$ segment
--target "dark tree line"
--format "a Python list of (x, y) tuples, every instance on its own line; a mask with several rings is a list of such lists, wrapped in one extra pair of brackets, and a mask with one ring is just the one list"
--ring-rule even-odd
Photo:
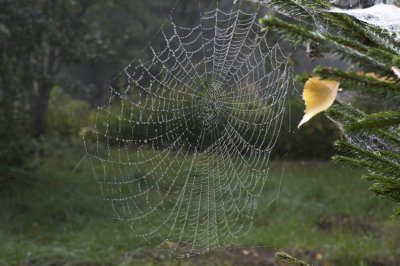
[[(28, 0), (24, 1), (0, 0), (0, 148), (0, 169), (15, 165), (19, 166), (33, 152), (29, 144), (33, 140), (39, 140), (48, 133), (48, 121), (49, 101), (52, 89), (56, 87), (73, 98), (81, 99), (93, 105), (100, 105), (108, 98), (107, 91), (104, 87), (111, 78), (115, 75), (137, 55), (153, 36), (167, 18), (176, 0), (155, 0), (151, 1), (137, 0)], [(180, 6), (176, 8), (174, 18), (179, 22), (189, 23), (198, 21), (199, 11), (198, 0), (180, 1)], [(209, 10), (215, 7), (215, 0), (201, 0), (202, 8)], [(219, 0), (220, 6), (230, 6), (233, 0)], [(283, 154), (288, 153), (287, 142), (281, 149)], [(56, 114), (51, 114), (53, 122)], [(56, 126), (61, 128), (62, 121)], [(63, 132), (70, 132), (66, 128)]]

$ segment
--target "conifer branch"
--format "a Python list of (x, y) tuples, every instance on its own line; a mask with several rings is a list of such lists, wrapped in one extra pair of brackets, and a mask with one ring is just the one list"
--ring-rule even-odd
[[(291, 18), (283, 20), (277, 17), (271, 16), (261, 19), (261, 26), (265, 29), (271, 29), (281, 33), (284, 37), (295, 45), (305, 45), (311, 43), (317, 45), (319, 51), (332, 54), (360, 67), (362, 71), (347, 71), (337, 68), (319, 67), (314, 70), (314, 74), (323, 79), (340, 81), (340, 87), (346, 90), (356, 90), (366, 95), (384, 100), (387, 99), (400, 97), (400, 83), (391, 69), (393, 66), (400, 67), (400, 50), (393, 37), (388, 31), (360, 22), (345, 14), (341, 14), (328, 12), (330, 5), (328, 1), (294, 0), (269, 0), (270, 5), (275, 8), (281, 8)], [(400, 111), (382, 110), (374, 113), (368, 114), (349, 105), (337, 104), (326, 111), (327, 116), (337, 124), (345, 136), (335, 144), (339, 154), (333, 157), (333, 161), (354, 167), (367, 169), (369, 173), (363, 177), (372, 183), (370, 190), (380, 197), (390, 199), (400, 204), (400, 128)], [(312, 75), (307, 73), (296, 76), (296, 81), (305, 83)], [(400, 216), (400, 208), (395, 208), (393, 216)], [(293, 19), (295, 19), (301, 23), (293, 23)]]
[(386, 112), (374, 113), (366, 116), (361, 120), (357, 122), (352, 124), (351, 126), (347, 127), (350, 130), (357, 130), (364, 129), (379, 128), (383, 127), (396, 126), (400, 124), (400, 112), (392, 111), (388, 111)]

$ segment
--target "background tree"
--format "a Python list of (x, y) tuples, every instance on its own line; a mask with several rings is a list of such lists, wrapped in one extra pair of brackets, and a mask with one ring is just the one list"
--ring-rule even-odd
[[(88, 126), (87, 115), (97, 105), (103, 105), (108, 98), (107, 91), (104, 86), (135, 57), (151, 39), (168, 16), (176, 1), (155, 0), (150, 2), (141, 0), (108, 0), (96, 1), (90, 0), (76, 1), (72, 0), (50, 1), (22, 1), (0, 0), (0, 98), (0, 169), (15, 165), (19, 167), (36, 148), (31, 145), (32, 141), (47, 138), (48, 134), (61, 137), (63, 141), (72, 136), (77, 136), (78, 128)], [(297, 123), (297, 115), (301, 114), (301, 103), (291, 98), (287, 103), (290, 112), (285, 119), (281, 136), (273, 156), (278, 159), (293, 159), (328, 158), (332, 152), (332, 140), (337, 134), (324, 118), (313, 120), (311, 126), (295, 135), (291, 134)], [(174, 14), (174, 19), (185, 24), (195, 23), (199, 16), (199, 5), (197, 0), (181, 1)], [(216, 0), (201, 0), (201, 8), (207, 10), (215, 6)], [(311, 134), (315, 143), (323, 143), (317, 147), (304, 144)], [(220, 5), (230, 5), (232, 0), (221, 0)], [(305, 61), (296, 54), (297, 62)], [(304, 69), (305, 63), (298, 68)], [(152, 44), (157, 45), (155, 39)]]
[(142, 1), (114, 1), (110, 0), (98, 1), (87, 0), (79, 1), (70, 0), (52, 1), (22, 1), (0, 0), (0, 125), (0, 156), (3, 167), (23, 163), (24, 154), (30, 153), (31, 149), (28, 144), (31, 138), (39, 138), (45, 134), (50, 92), (56, 85), (75, 96), (96, 103), (96, 96), (85, 97), (88, 86), (94, 78), (99, 88), (114, 74), (110, 69), (116, 65), (122, 66), (143, 46), (151, 33), (162, 24), (162, 19), (150, 14), (156, 11), (162, 13), (170, 9), (171, 1), (154, 1), (150, 3)]
[(85, 59), (87, 55), (86, 51), (91, 48), (89, 42), (81, 42), (86, 27), (84, 17), (92, 3), (88, 1), (80, 1), (78, 5), (73, 1), (35, 1), (31, 3), (16, 1), (1, 1), (1, 8), (2, 12), (1, 23), (3, 29), (1, 50), (2, 62), (0, 74), (4, 94), (2, 107), (6, 109), (11, 115), (5, 115), (4, 117), (9, 133), (14, 134), (16, 125), (15, 119), (21, 114), (14, 107), (18, 102), (30, 117), (30, 125), (26, 124), (31, 134), (37, 137), (42, 135), (45, 131), (45, 118), (50, 90), (57, 82), (56, 77), (63, 65), (78, 62)]

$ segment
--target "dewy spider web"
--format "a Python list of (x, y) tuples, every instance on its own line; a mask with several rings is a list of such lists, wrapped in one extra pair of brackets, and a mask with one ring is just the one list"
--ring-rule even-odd
[(98, 108), (96, 122), (90, 133), (97, 143), (95, 151), (89, 153), (94, 171), (104, 197), (109, 201), (118, 219), (128, 222), (136, 233), (154, 245), (179, 255), (194, 255), (230, 244), (250, 230), (260, 195), (267, 178), (269, 156), (279, 134), (283, 116), (285, 98), (288, 88), (292, 83), (292, 69), (287, 56), (283, 54), (277, 42), (272, 43), (267, 32), (259, 32), (257, 11), (249, 12), (242, 11), (239, 3), (226, 12), (217, 6), (213, 11), (204, 11), (196, 25), (182, 26), (174, 22), (173, 13), (160, 30), (155, 38), (135, 61), (128, 65), (109, 87), (111, 97), (106, 105)]

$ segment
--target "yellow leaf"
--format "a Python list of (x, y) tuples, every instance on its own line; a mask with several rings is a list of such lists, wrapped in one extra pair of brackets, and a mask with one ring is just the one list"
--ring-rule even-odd
[(298, 126), (299, 127), (308, 121), (314, 116), (323, 111), (329, 108), (333, 103), (336, 97), (339, 90), (339, 82), (332, 80), (322, 80), (317, 77), (313, 77), (308, 79), (304, 86), (303, 97), (306, 106), (305, 113), (301, 121)]
[(364, 76), (376, 79), (377, 80), (378, 80), (389, 83), (394, 83), (394, 80), (392, 78), (388, 77), (379, 77), (376, 73), (370, 72), (364, 73), (366, 72), (357, 72), (358, 75)]
[(177, 245), (176, 244), (176, 243), (171, 241), (167, 241), (166, 244), (169, 249), (175, 249)]

